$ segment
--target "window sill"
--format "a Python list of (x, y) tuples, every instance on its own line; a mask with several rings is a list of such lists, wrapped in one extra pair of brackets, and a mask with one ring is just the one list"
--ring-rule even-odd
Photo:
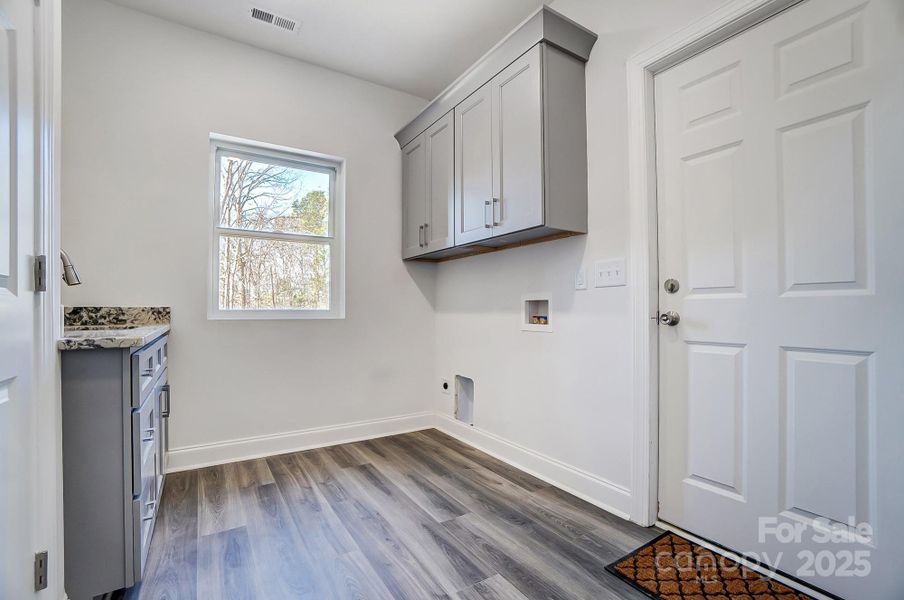
[(281, 310), (221, 310), (217, 309), (208, 312), (208, 320), (322, 320), (345, 319), (344, 311), (302, 310), (285, 309)]

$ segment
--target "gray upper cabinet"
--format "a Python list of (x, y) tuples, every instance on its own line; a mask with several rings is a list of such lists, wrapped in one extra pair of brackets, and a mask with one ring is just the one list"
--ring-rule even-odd
[[(584, 66), (597, 35), (544, 6), (429, 105), (416, 119), (395, 135), (403, 149), (404, 211), (403, 258), (438, 260), (587, 232), (587, 178), (585, 82)], [(454, 116), (454, 153), (431, 152), (431, 136), (440, 131), (448, 136), (448, 120)], [(451, 215), (450, 229), (440, 230), (437, 214)], [(447, 181), (432, 174), (454, 172), (454, 179), (446, 188), (437, 183)], [(444, 192), (449, 192), (448, 205), (443, 206)], [(443, 137), (442, 147), (447, 149), (448, 137)]]
[(453, 218), (454, 186), (454, 140), (453, 117), (451, 111), (403, 148), (403, 258), (410, 258), (449, 248), (454, 245)]

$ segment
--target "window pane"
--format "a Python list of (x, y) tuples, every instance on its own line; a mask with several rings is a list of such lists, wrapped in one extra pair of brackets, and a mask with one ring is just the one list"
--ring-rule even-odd
[(330, 174), (323, 172), (271, 164), (223, 154), (220, 158), (220, 222), (222, 226), (234, 228), (285, 232), (326, 236), (329, 232), (329, 208)]
[(221, 309), (307, 309), (330, 310), (330, 248), (328, 244), (258, 239), (229, 236), (220, 236), (219, 285), (219, 305)]

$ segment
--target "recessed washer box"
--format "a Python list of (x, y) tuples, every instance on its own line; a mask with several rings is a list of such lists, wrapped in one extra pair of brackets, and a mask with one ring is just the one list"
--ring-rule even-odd
[(550, 293), (534, 293), (522, 295), (521, 331), (542, 332), (553, 332), (553, 320), (551, 312)]

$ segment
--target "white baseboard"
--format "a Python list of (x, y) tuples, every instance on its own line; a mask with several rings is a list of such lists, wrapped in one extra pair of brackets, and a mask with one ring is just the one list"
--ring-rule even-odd
[(435, 427), (436, 413), (424, 412), (398, 416), (288, 432), (171, 449), (168, 453), (166, 472), (174, 472), (310, 449), (410, 432)]
[(436, 428), (511, 465), (609, 512), (626, 519), (630, 518), (631, 500), (631, 491), (624, 487), (582, 470), (514, 443), (477, 427), (469, 426), (448, 416), (436, 414)]

